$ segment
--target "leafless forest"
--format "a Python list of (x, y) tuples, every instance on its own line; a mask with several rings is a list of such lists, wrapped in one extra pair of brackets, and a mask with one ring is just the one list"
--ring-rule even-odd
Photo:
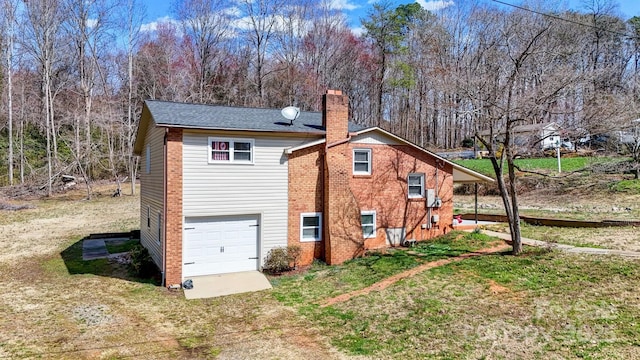
[(517, 125), (555, 121), (575, 137), (623, 128), (638, 115), (640, 44), (640, 18), (622, 19), (611, 0), (588, 0), (580, 11), (568, 11), (553, 1), (529, 1), (512, 7), (496, 2), (457, 1), (455, 5), (431, 14), (415, 3), (396, 7), (384, 2), (372, 5), (362, 23), (363, 34), (353, 33), (341, 12), (332, 9), (328, 1), (296, 0), (174, 0), (173, 21), (159, 24), (154, 30), (142, 26), (144, 10), (138, 0), (0, 0), (2, 60), (0, 119), (0, 185), (30, 184), (40, 186), (50, 192), (60, 174), (72, 174), (86, 180), (89, 197), (91, 180), (135, 178), (138, 164), (131, 152), (142, 103), (146, 99), (272, 108), (296, 105), (305, 110), (319, 111), (321, 94), (328, 88), (340, 89), (350, 96), (351, 118), (357, 123), (382, 127), (427, 148), (456, 148), (480, 130), (503, 131)]

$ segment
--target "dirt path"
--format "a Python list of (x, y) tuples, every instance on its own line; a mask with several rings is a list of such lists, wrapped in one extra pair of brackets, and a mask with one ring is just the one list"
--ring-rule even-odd
[(469, 258), (503, 251), (508, 249), (511, 247), (506, 244), (501, 244), (491, 248), (482, 249), (475, 252), (465, 254), (455, 257), (430, 262), (408, 270), (385, 279), (365, 288), (340, 295), (326, 300), (320, 304), (321, 307), (325, 307), (333, 305), (337, 303), (345, 302), (355, 297), (368, 294), (373, 291), (381, 291), (401, 280), (415, 275), (427, 270), (454, 262), (460, 261)]

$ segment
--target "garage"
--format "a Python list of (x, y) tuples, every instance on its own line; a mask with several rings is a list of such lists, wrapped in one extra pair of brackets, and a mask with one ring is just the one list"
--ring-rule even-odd
[(259, 215), (245, 215), (241, 216), (232, 216), (199, 218), (185, 218), (183, 245), (183, 278), (197, 276), (257, 270), (259, 266), (258, 246), (259, 234)]

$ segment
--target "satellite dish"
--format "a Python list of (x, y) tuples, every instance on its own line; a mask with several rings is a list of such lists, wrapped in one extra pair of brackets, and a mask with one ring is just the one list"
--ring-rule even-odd
[(294, 120), (298, 117), (300, 113), (300, 109), (297, 107), (291, 106), (290, 106), (283, 108), (281, 111), (282, 116), (287, 119), (290, 120), (290, 124), (292, 125)]

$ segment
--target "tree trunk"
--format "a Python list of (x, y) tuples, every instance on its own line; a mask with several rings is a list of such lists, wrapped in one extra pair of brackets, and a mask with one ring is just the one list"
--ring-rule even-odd
[(522, 243), (520, 227), (519, 207), (517, 199), (517, 181), (515, 173), (515, 168), (512, 155), (508, 151), (507, 160), (509, 180), (509, 195), (511, 199), (511, 206), (512, 210), (509, 219), (512, 242), (512, 255), (519, 255), (522, 251)]
[(47, 193), (50, 198), (52, 195), (52, 177), (53, 173), (52, 168), (52, 163), (51, 136), (52, 131), (51, 126), (49, 106), (49, 99), (50, 101), (49, 92), (49, 77), (45, 75), (46, 73), (46, 69), (43, 73), (43, 83), (45, 88), (43, 89), (44, 95), (45, 104), (44, 108), (45, 111), (46, 145), (48, 178), (47, 183)]
[(7, 85), (8, 119), (8, 175), (9, 185), (12, 186), (14, 185), (14, 150), (13, 127), (13, 111), (12, 98), (13, 100), (12, 91), (12, 71), (11, 67), (12, 51), (12, 42), (11, 35), (9, 35), (9, 47), (7, 53)]
[(24, 140), (25, 108), (26, 108), (25, 99), (25, 86), (23, 81), (21, 88), (21, 92), (20, 121), (19, 137), (20, 151), (20, 183), (24, 185), (25, 179), (24, 180), (25, 165)]

